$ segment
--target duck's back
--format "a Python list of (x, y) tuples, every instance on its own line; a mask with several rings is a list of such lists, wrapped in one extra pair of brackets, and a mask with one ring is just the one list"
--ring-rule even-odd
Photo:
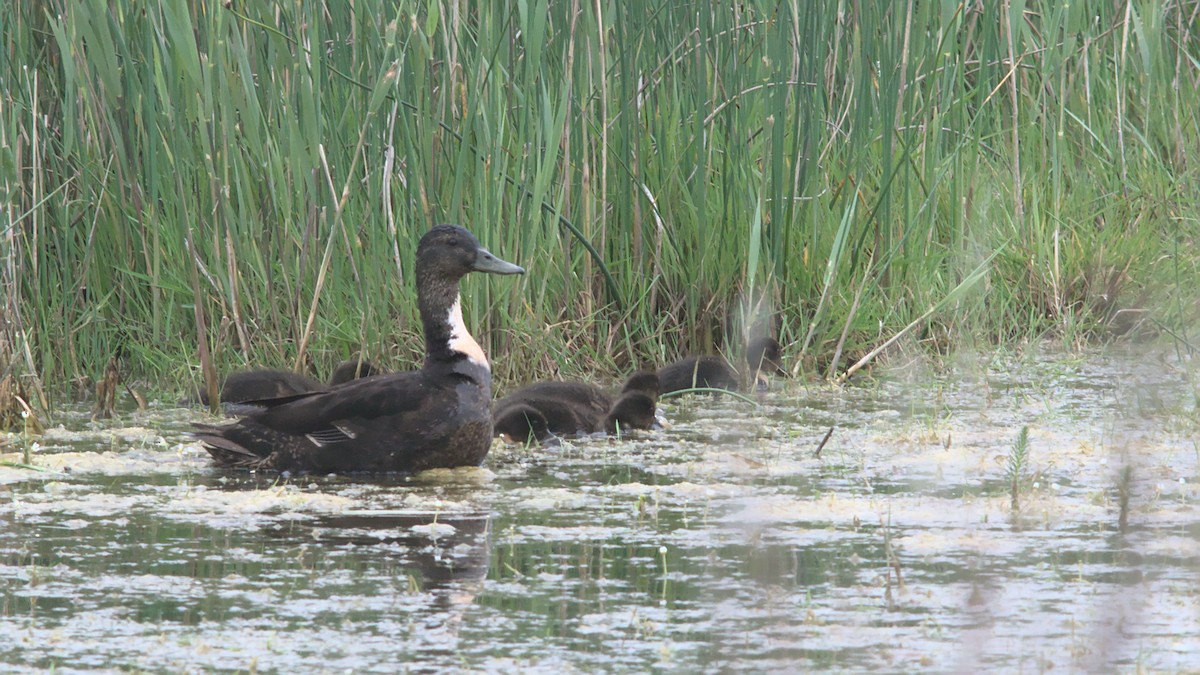
[(612, 404), (612, 398), (599, 387), (581, 382), (546, 381), (525, 386), (497, 402), (494, 408), (495, 419), (501, 419), (508, 411), (519, 407), (532, 408), (543, 415), (550, 432), (557, 434), (593, 433), (603, 430), (605, 418)]
[(699, 356), (686, 358), (661, 368), (658, 372), (660, 393), (665, 393), (694, 388), (710, 388), (734, 391), (738, 389), (738, 374), (723, 358), (716, 356)]

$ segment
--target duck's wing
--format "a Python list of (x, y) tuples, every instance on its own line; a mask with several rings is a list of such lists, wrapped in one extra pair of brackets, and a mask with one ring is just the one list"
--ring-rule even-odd
[(308, 398), (318, 393), (322, 393), (329, 390), (320, 387), (301, 393), (294, 393), (282, 396), (271, 396), (236, 402), (228, 402), (222, 401), (221, 407), (225, 415), (233, 417), (245, 417), (260, 413), (267, 409), (272, 408), (301, 399)]
[(382, 419), (417, 412), (430, 398), (436, 388), (419, 370), (352, 381), (330, 390), (292, 397), (284, 402), (265, 401), (266, 409), (249, 417), (254, 422), (280, 432), (307, 436), (320, 446), (356, 438), (359, 430), (369, 427)]
[(425, 378), (420, 370), (357, 381), (326, 391), (260, 402), (266, 409), (246, 416), (230, 425), (196, 425), (192, 435), (202, 442), (217, 464), (230, 467), (327, 472), (342, 467), (341, 456), (346, 443), (367, 434), (377, 436), (379, 432), (409, 427), (430, 416), (427, 404), (441, 387), (458, 384), (451, 379), (448, 384), (437, 378)]

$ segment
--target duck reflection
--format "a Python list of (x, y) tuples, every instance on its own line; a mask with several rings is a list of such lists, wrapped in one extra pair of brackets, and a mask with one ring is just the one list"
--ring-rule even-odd
[[(421, 508), (357, 509), (290, 520), (259, 530), (265, 538), (297, 546), (319, 559), (366, 572), (366, 578), (375, 578), (374, 596), (400, 592), (399, 605), (407, 606), (406, 616), (421, 616), (424, 629), (408, 636), (436, 654), (456, 642), (463, 616), (483, 589), (489, 569), (492, 513), (482, 508), (435, 511)], [(378, 494), (427, 488), (404, 476), (373, 477), (368, 483), (349, 477), (323, 477), (319, 479), (324, 490), (363, 489)], [(210, 488), (224, 491), (277, 490), (278, 476), (241, 474), (196, 481)], [(433, 490), (445, 498), (471, 500), (472, 486), (441, 485)], [(399, 584), (380, 583), (384, 578), (395, 579)], [(423, 607), (417, 615), (408, 614), (417, 606)]]
[(409, 635), (431, 655), (452, 656), (456, 647), (465, 617), (484, 587), (489, 567), (491, 514), (486, 512), (446, 513), (362, 510), (321, 517), (311, 522), (313, 542), (335, 546), (354, 545), (377, 551), (396, 552), (401, 556), (399, 572), (409, 574), (409, 591), (423, 593), (429, 600), (422, 630)]
[(328, 545), (346, 545), (384, 547), (401, 553), (406, 570), (420, 577), (416, 581), (422, 590), (435, 593), (445, 589), (469, 592), (472, 597), (478, 592), (487, 574), (490, 556), (490, 532), (491, 514), (486, 512), (441, 513), (379, 510), (356, 510), (315, 518), (307, 524), (311, 529), (312, 541)]

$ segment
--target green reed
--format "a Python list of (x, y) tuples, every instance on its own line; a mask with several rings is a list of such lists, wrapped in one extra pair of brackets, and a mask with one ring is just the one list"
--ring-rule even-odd
[(1196, 277), (1197, 175), (1191, 159), (1200, 139), (1200, 115), (1192, 99), (1200, 78), (1194, 2), (1003, 3), (995, 8), (949, 3), (744, 2), (703, 8), (666, 2), (592, 3), (316, 2), (232, 3), (33, 0), (0, 7), (0, 146), (5, 210), (0, 256), (6, 318), (0, 358), (58, 379), (96, 375), (120, 346), (132, 371), (158, 382), (199, 381), (196, 302), (204, 308), (203, 333), (219, 370), (251, 364), (328, 368), (358, 350), (387, 365), (410, 365), (422, 351), (412, 280), (415, 240), (434, 221), (462, 222), (496, 253), (530, 268), (524, 279), (468, 279), (466, 313), (504, 381), (602, 370), (627, 371), (691, 351), (738, 350), (745, 333), (778, 331), (788, 351), (834, 375), (908, 326), (915, 340), (1010, 341), (1055, 334), (1073, 343), (1127, 331), (1154, 317), (1174, 327), (1194, 322), (1196, 312), (1166, 302)]

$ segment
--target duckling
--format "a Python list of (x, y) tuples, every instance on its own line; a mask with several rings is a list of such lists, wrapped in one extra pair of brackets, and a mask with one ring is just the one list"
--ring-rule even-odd
[[(325, 385), (309, 376), (289, 371), (272, 369), (251, 369), (250, 370), (231, 372), (221, 384), (220, 399), (222, 403), (240, 404), (258, 400), (284, 397), (322, 390)], [(198, 396), (199, 402), (203, 405), (209, 405), (207, 392), (201, 390)]]
[(657, 423), (656, 410), (656, 399), (640, 392), (633, 392), (619, 397), (606, 417), (604, 431), (610, 435), (619, 435), (634, 429), (653, 429)]
[[(710, 356), (686, 357), (658, 370), (662, 394), (694, 388), (706, 388), (736, 391), (740, 390), (741, 374), (720, 356)], [(787, 374), (781, 363), (781, 347), (776, 339), (769, 337), (760, 337), (751, 341), (746, 347), (747, 376), (755, 382), (757, 388), (766, 389), (766, 374)]]
[(598, 430), (612, 403), (612, 398), (597, 386), (579, 382), (544, 381), (531, 384), (496, 402), (493, 408), (494, 435), (504, 435), (515, 441), (525, 443), (532, 437), (543, 443), (557, 435), (577, 435), (593, 433)]
[(426, 347), (425, 363), (419, 370), (381, 375), (352, 381), (324, 391), (301, 394), (278, 401), (259, 401), (265, 408), (224, 426), (197, 424), (193, 432), (219, 466), (288, 472), (330, 473), (337, 472), (416, 472), (428, 469), (478, 465), (486, 458), (492, 436), (490, 363), (463, 321), (459, 288), (461, 278), (472, 271), (506, 275), (524, 273), (524, 269), (490, 254), (468, 230), (456, 225), (438, 225), (421, 237), (416, 254), (416, 285)]
[(659, 369), (658, 373), (663, 394), (686, 389), (700, 388), (723, 389), (733, 391), (738, 389), (738, 373), (720, 356), (707, 356), (688, 357)]
[(639, 371), (628, 379), (616, 401), (599, 387), (580, 382), (539, 382), (526, 386), (494, 404), (494, 433), (524, 444), (532, 438), (545, 443), (561, 435), (583, 435), (601, 432), (612, 433), (634, 429), (649, 429), (654, 425), (658, 383), (657, 373), (649, 371)]
[(789, 374), (782, 364), (782, 357), (781, 346), (775, 338), (763, 336), (752, 340), (747, 344), (746, 353), (746, 361), (756, 378), (760, 374), (785, 375)]
[(657, 372), (650, 370), (639, 370), (628, 378), (622, 388), (621, 394), (640, 393), (647, 395), (652, 398), (657, 398), (660, 387), (660, 381)]
[(639, 371), (627, 380), (620, 395), (610, 408), (605, 420), (605, 432), (611, 435), (616, 435), (632, 429), (651, 429), (657, 425), (656, 408), (659, 385), (658, 374), (652, 371)]
[(333, 387), (354, 380), (382, 374), (384, 372), (367, 360), (350, 359), (340, 362), (330, 377), (329, 386)]
[(526, 444), (532, 439), (547, 445), (557, 445), (558, 437), (551, 429), (551, 421), (547, 417), (547, 410), (555, 419), (555, 425), (559, 428), (577, 428), (578, 421), (566, 407), (547, 407), (545, 411), (525, 402), (514, 402), (493, 413), (493, 436), (502, 436), (514, 442)]

